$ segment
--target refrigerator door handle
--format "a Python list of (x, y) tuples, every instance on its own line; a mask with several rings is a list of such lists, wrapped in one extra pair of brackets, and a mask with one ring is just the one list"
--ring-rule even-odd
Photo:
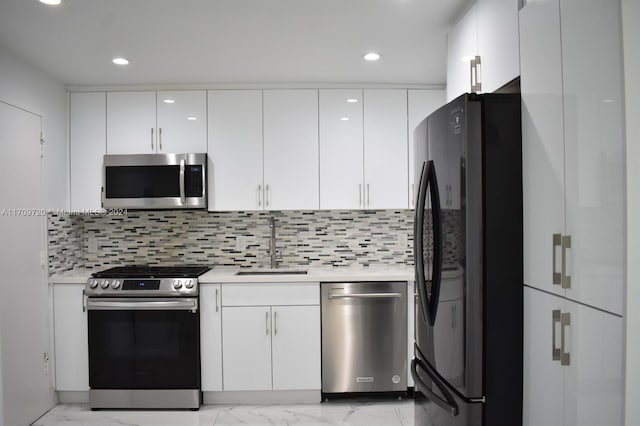
[(433, 257), (431, 281), (432, 279), (431, 295), (429, 302), (429, 307), (430, 325), (434, 326), (439, 300), (439, 296), (441, 284), (441, 277), (443, 262), (442, 249), (443, 251), (442, 234), (442, 217), (441, 212), (440, 197), (435, 167), (433, 161), (428, 161), (427, 166), (427, 179), (429, 186), (431, 203), (431, 207), (433, 235)]
[[(416, 357), (411, 361), (411, 374), (415, 382), (416, 388), (425, 394), (428, 399), (450, 414), (453, 417), (458, 416), (459, 412), (459, 408), (455, 400), (444, 384), (440, 382), (439, 378), (430, 374), (428, 366)], [(419, 376), (417, 372), (417, 367), (419, 367), (426, 372), (429, 377), (442, 393), (444, 395), (444, 399), (439, 396), (429, 389)]]
[(429, 317), (428, 312), (426, 289), (426, 283), (424, 273), (424, 251), (423, 247), (424, 225), (424, 202), (426, 194), (426, 189), (427, 185), (426, 178), (426, 173), (427, 163), (423, 162), (419, 183), (415, 209), (414, 228), (414, 261), (416, 276), (416, 285), (418, 296), (419, 307), (424, 321), (427, 322)]

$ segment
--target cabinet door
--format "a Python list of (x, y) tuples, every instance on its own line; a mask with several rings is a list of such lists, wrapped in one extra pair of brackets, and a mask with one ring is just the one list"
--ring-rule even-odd
[(376, 89), (378, 90), (364, 90), (364, 148), (365, 208), (378, 209), (404, 209), (408, 208), (406, 193), (408, 182), (408, 151), (407, 128), (407, 90)]
[(89, 391), (88, 368), (88, 352), (87, 319), (85, 304), (84, 285), (76, 284), (54, 284), (53, 289), (54, 317), (54, 343), (55, 357), (56, 391)]
[(554, 322), (553, 312), (563, 312), (565, 301), (561, 298), (525, 286), (524, 291), (524, 339), (523, 380), (524, 384), (523, 395), (523, 426), (562, 426), (563, 411), (564, 373), (560, 361), (553, 360), (553, 344), (557, 348), (561, 347), (561, 334), (560, 323)]
[(362, 90), (319, 90), (320, 184), (320, 209), (355, 209), (363, 207), (363, 123)]
[(158, 146), (157, 153), (206, 153), (207, 147), (207, 117), (206, 92), (202, 90), (194, 90), (190, 91), (169, 91), (157, 93), (157, 118)]
[(564, 426), (623, 426), (623, 321), (621, 317), (603, 312), (568, 300), (565, 311), (570, 314), (570, 324), (567, 328), (567, 350), (570, 354), (570, 365), (564, 368), (565, 386), (564, 395)]
[(471, 88), (470, 71), (470, 60), (474, 58), (478, 55), (477, 30), (477, 6), (475, 3), (460, 19), (448, 34), (447, 47), (447, 103), (464, 93), (469, 93)]
[(321, 388), (320, 306), (273, 306), (272, 308), (273, 384), (273, 390), (308, 390)]
[(624, 142), (621, 21), (620, 3), (607, 0), (562, 0), (560, 4), (562, 29), (562, 61), (564, 101), (565, 169), (566, 195), (566, 233), (571, 236), (570, 264), (572, 282), (567, 297), (620, 315), (623, 311), (625, 225), (625, 209)]
[(264, 163), (265, 209), (272, 210), (307, 209), (319, 209), (319, 169), (318, 146), (318, 90), (264, 90)]
[(409, 169), (408, 174), (409, 180), (408, 195), (409, 207), (413, 208), (415, 201), (414, 193), (417, 191), (414, 173), (414, 155), (415, 137), (414, 133), (418, 125), (430, 114), (437, 109), (445, 104), (445, 99), (446, 95), (444, 90), (408, 90), (408, 159), (409, 157), (408, 165)]
[(558, 0), (528, 2), (520, 12), (521, 74), (523, 151), (523, 174), (524, 284), (558, 294), (564, 295), (565, 291), (558, 285), (553, 284), (554, 272), (561, 273), (560, 248), (556, 250), (556, 270), (554, 271), (553, 234), (564, 234), (564, 161), (562, 87), (559, 8)]
[(221, 319), (222, 315), (221, 308), (221, 285), (200, 285), (200, 324), (201, 346), (201, 385), (203, 391), (222, 391), (222, 324)]
[(157, 149), (156, 114), (156, 92), (108, 92), (107, 97), (107, 154), (136, 154), (155, 153)]
[(209, 193), (209, 210), (262, 210), (264, 201), (263, 194), (263, 147), (262, 136), (263, 132), (262, 113), (262, 90), (216, 90), (208, 92), (208, 119), (209, 125), (208, 148), (209, 167), (208, 171)]
[(227, 391), (272, 390), (271, 362), (271, 313), (269, 307), (222, 307), (223, 324), (223, 389)]
[(477, 0), (478, 51), (481, 57), (482, 82), (482, 91), (486, 93), (493, 92), (520, 75), (519, 51), (518, 16), (518, 0)]
[(97, 210), (101, 208), (102, 168), (103, 157), (106, 152), (106, 93), (70, 93), (70, 126), (69, 130), (70, 148), (70, 193), (71, 209), (78, 210)]

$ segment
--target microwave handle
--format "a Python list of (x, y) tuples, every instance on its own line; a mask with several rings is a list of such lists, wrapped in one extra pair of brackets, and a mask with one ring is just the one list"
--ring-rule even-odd
[(181, 158), (180, 163), (179, 181), (180, 191), (180, 195), (182, 205), (186, 204), (185, 185), (185, 160)]

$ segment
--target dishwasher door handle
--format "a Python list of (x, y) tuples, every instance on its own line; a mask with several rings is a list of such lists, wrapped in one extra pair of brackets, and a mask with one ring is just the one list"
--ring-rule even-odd
[(395, 292), (391, 293), (384, 292), (382, 293), (329, 293), (328, 298), (329, 299), (355, 298), (401, 298), (403, 297), (402, 293)]

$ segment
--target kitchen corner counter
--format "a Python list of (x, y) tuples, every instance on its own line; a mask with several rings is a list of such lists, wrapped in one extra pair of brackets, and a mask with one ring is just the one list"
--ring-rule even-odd
[(48, 279), (49, 284), (85, 284), (90, 277), (92, 273), (99, 271), (95, 269), (76, 268), (76, 269), (71, 270), (53, 274)]
[[(284, 271), (299, 270), (306, 270), (308, 274), (281, 274), (235, 275), (240, 271), (247, 271), (251, 270), (232, 267), (220, 267), (214, 268), (199, 278), (200, 284), (239, 283), (282, 283), (289, 282), (293, 283), (310, 282), (338, 282), (343, 281), (347, 282), (358, 281), (414, 281), (414, 266), (388, 265), (377, 265), (366, 267), (316, 267), (306, 268), (302, 267), (288, 268), (280, 268)], [(271, 271), (268, 269), (255, 269), (259, 271)]]

